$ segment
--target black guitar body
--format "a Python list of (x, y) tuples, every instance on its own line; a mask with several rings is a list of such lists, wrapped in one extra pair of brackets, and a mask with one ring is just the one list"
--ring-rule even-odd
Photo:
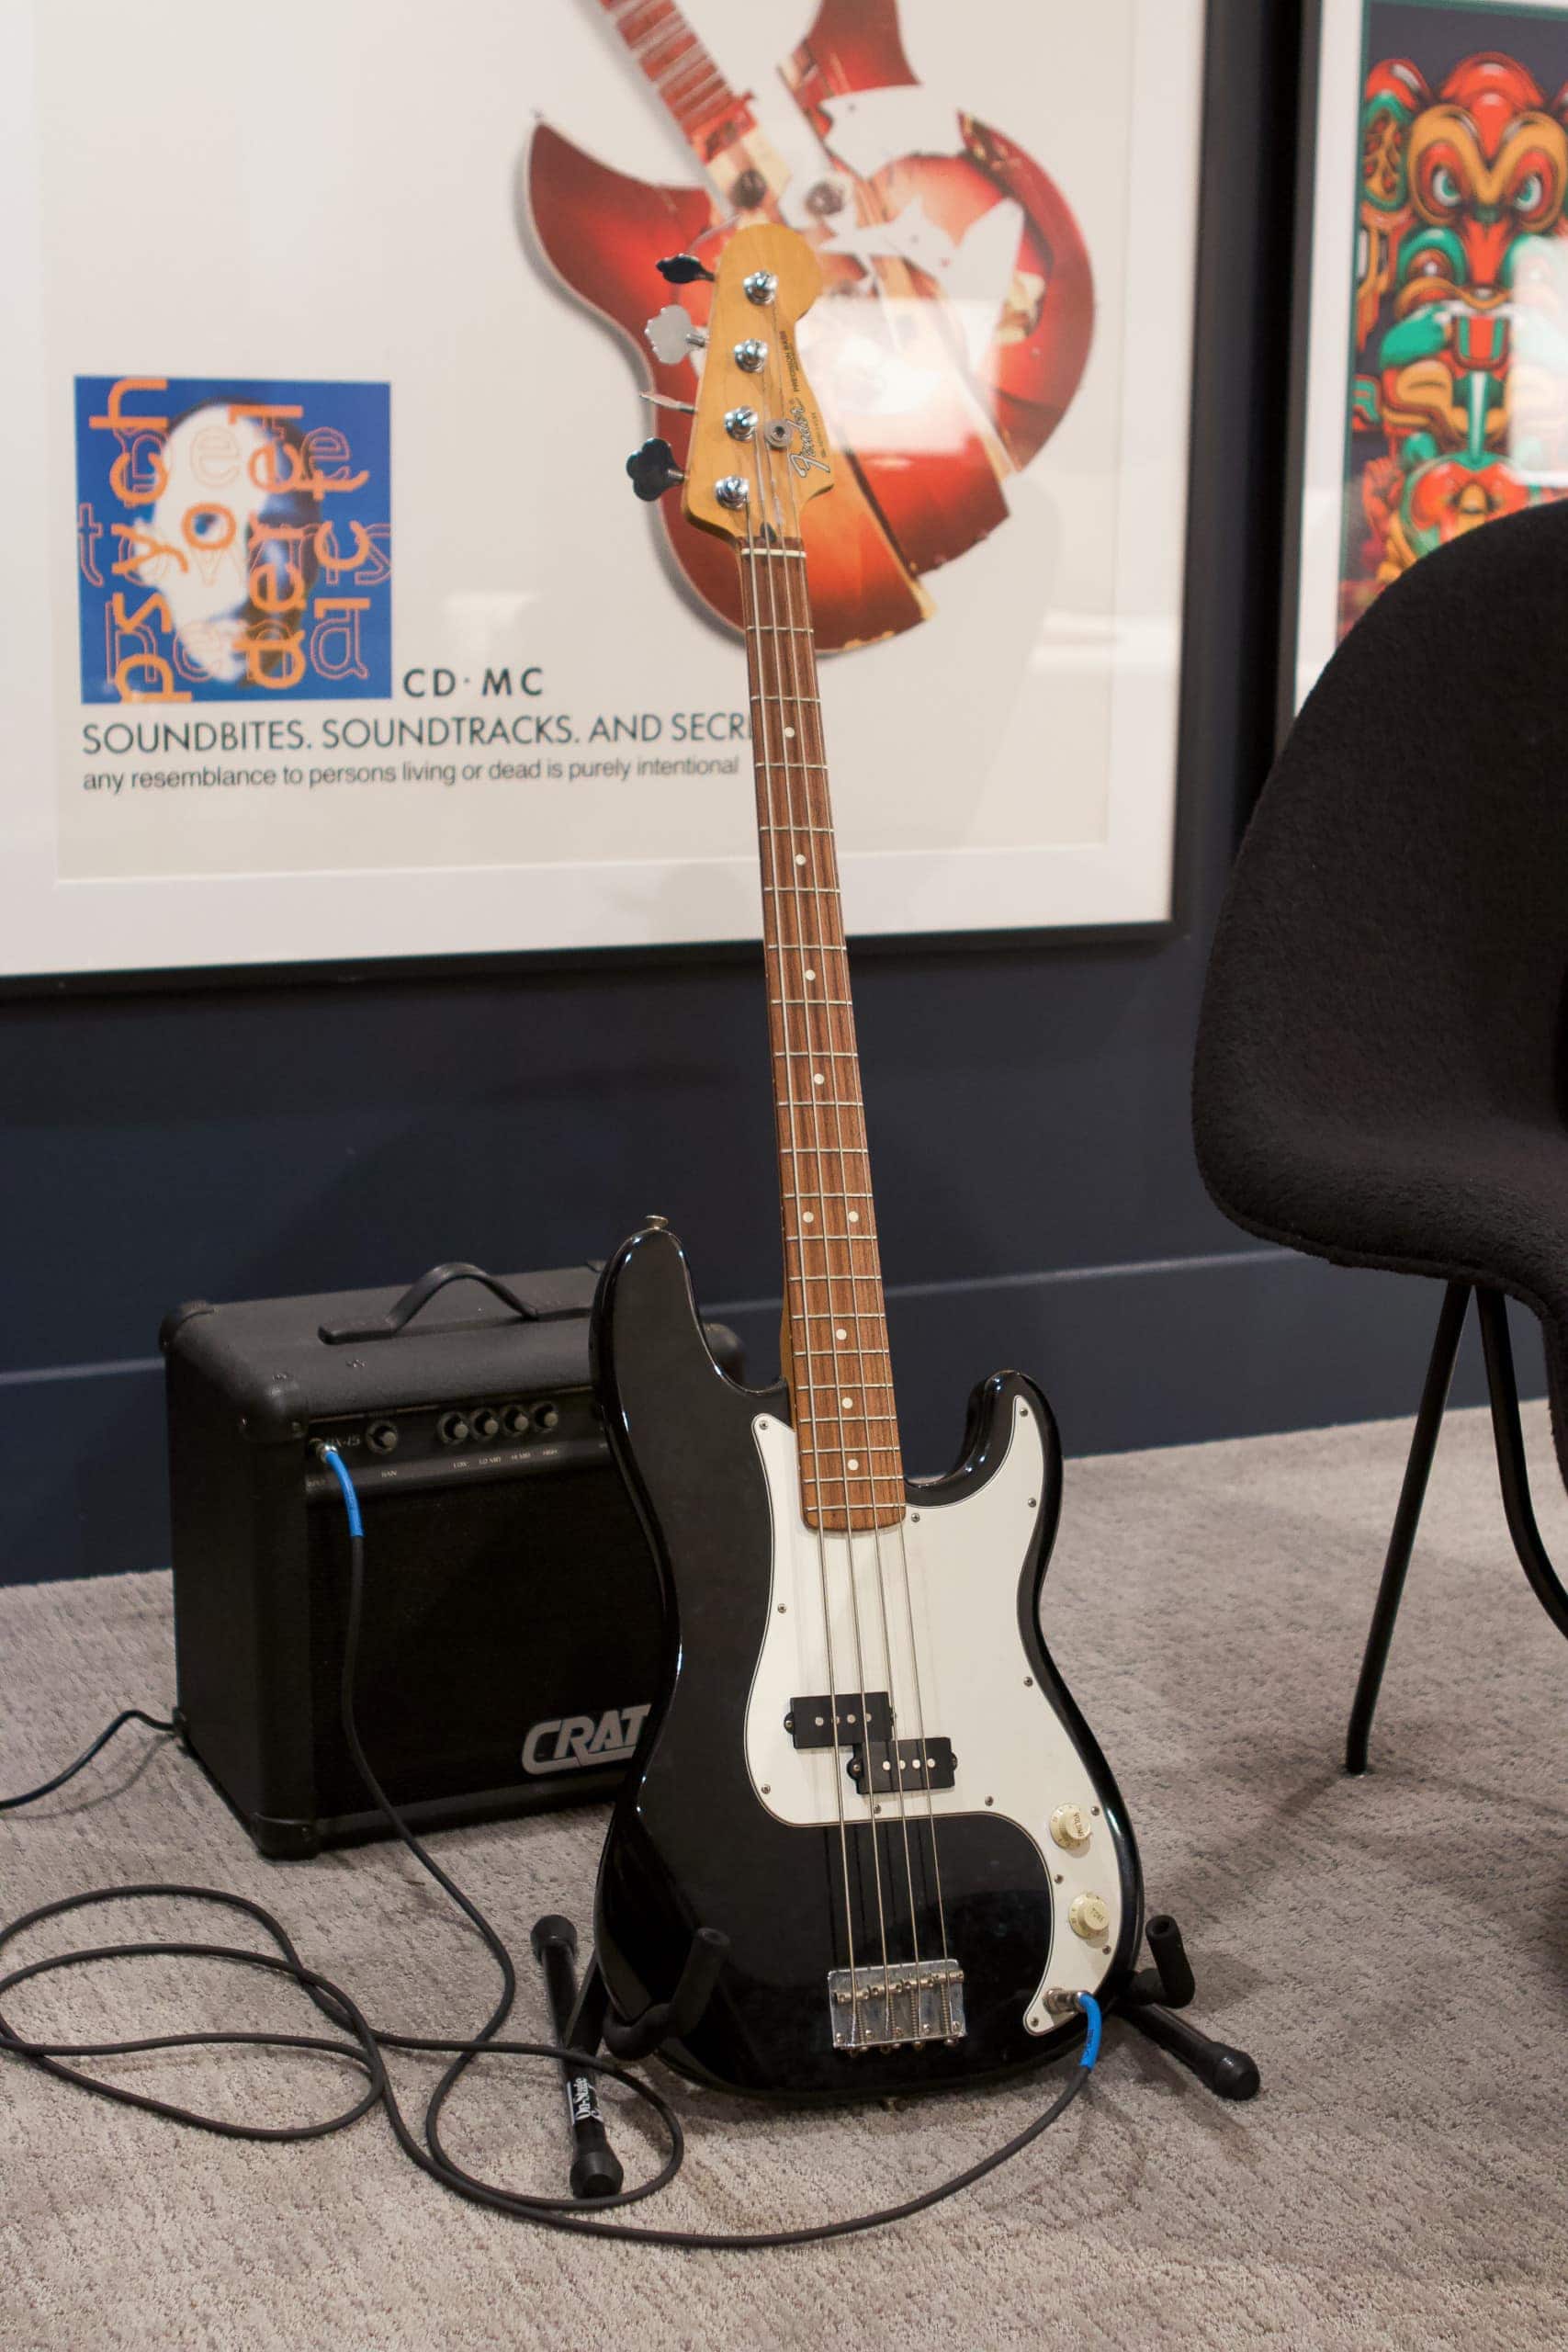
[[(1057, 1937), (1067, 1935), (1041, 1846), (1012, 1819), (979, 1809), (945, 1815), (939, 1823), (942, 1932), (925, 1849), (917, 1853), (910, 1897), (924, 1951), (946, 1950), (963, 1963), (965, 2030), (961, 2038), (850, 2051), (835, 2047), (829, 2020), (829, 1973), (846, 1968), (851, 1924), (862, 1962), (877, 1948), (873, 1838), (889, 1837), (861, 1804), (847, 1830), (783, 1822), (762, 1803), (747, 1768), (746, 1710), (773, 1610), (771, 1503), (753, 1427), (761, 1414), (789, 1422), (789, 1392), (741, 1389), (715, 1365), (704, 1340), (679, 1243), (656, 1223), (628, 1240), (603, 1274), (593, 1321), (596, 1387), (613, 1448), (642, 1514), (663, 1582), (667, 1632), (661, 1690), (612, 1819), (601, 1866), (594, 1918), (597, 1956), (615, 2008), (628, 2018), (671, 1994), (698, 1928), (721, 1929), (730, 1948), (711, 2001), (686, 2040), (663, 2049), (681, 2071), (731, 2090), (794, 2098), (848, 2098), (967, 2084), (1051, 2060), (1082, 2035), (1081, 2014), (1031, 2032), (1023, 2023)], [(1041, 1414), (1048, 1476), (1017, 1589), (1018, 1651), (995, 1660), (996, 1675), (1034, 1679), (1077, 1748), (1113, 1850), (1120, 1917), (1099, 1989), (1108, 1999), (1130, 1972), (1142, 1924), (1136, 1853), (1108, 1766), (1051, 1663), (1038, 1630), (1037, 1600), (1056, 1520), (1061, 1455), (1045, 1400), (1016, 1374), (999, 1374), (973, 1396), (964, 1459), (946, 1477), (908, 1487), (910, 1502), (923, 1513), (974, 1491), (991, 1477), (1021, 1396)]]

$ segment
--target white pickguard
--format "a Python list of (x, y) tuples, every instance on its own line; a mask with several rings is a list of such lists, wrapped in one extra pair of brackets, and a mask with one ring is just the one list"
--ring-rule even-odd
[[(926, 1822), (928, 1802), (939, 1826), (943, 1816), (992, 1811), (1012, 1821), (1033, 1841), (1054, 1883), (1055, 1921), (1049, 1963), (1029, 2004), (1025, 2023), (1042, 2033), (1061, 2021), (1045, 2005), (1046, 1992), (1097, 1991), (1122, 1928), (1118, 1860), (1088, 1770), (1021, 1649), (1016, 1611), (1020, 1571), (1043, 1501), (1044, 1450), (1037, 1415), (1017, 1397), (1007, 1453), (984, 1486), (953, 1503), (913, 1505), (902, 1527), (853, 1536), (818, 1536), (800, 1512), (796, 1440), (788, 1425), (764, 1415), (752, 1425), (773, 1508), (773, 1579), (768, 1630), (747, 1706), (747, 1765), (760, 1803), (785, 1824), (832, 1826), (842, 1813), (850, 1823), (870, 1819), (871, 1807), (848, 1779), (844, 1748), (797, 1749), (784, 1723), (795, 1698), (829, 1690), (828, 1625), (830, 1621), (834, 1686), (842, 1707), (858, 1690), (890, 1691), (899, 1736), (949, 1739), (957, 1759), (953, 1789), (904, 1798), (909, 1825)], [(1069, 1852), (1053, 1839), (1048, 1824), (1057, 1807), (1077, 1805), (1091, 1826), (1086, 1849)], [(1100, 1895), (1110, 1914), (1105, 1930), (1089, 1942), (1069, 1926), (1069, 1907), (1079, 1894)], [(880, 1817), (898, 1828), (899, 1798), (888, 1795)]]

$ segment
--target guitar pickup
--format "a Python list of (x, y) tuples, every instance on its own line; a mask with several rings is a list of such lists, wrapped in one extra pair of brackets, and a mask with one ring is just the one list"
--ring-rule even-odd
[(784, 1724), (797, 1750), (843, 1747), (861, 1748), (867, 1737), (886, 1747), (892, 1735), (890, 1694), (886, 1690), (863, 1693), (857, 1690), (837, 1695), (837, 1722), (833, 1722), (834, 1702), (828, 1694), (793, 1698)]
[(897, 1758), (888, 1742), (873, 1738), (868, 1749), (857, 1744), (847, 1769), (851, 1779), (863, 1795), (949, 1790), (955, 1786), (956, 1758), (951, 1744), (946, 1738), (930, 1737), (925, 1740), (901, 1740), (897, 1743)]

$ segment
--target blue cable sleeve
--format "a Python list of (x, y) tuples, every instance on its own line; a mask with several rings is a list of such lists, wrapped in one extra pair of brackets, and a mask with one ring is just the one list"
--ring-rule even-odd
[(323, 1444), (319, 1449), (321, 1457), (334, 1475), (342, 1492), (347, 1514), (351, 1538), (361, 1539), (364, 1533), (358, 1497), (350, 1474), (334, 1447)]
[(1102, 2012), (1096, 1998), (1085, 1991), (1077, 1995), (1077, 2002), (1087, 2019), (1086, 2039), (1079, 2063), (1084, 2069), (1092, 2069), (1099, 2058), (1103, 2027)]

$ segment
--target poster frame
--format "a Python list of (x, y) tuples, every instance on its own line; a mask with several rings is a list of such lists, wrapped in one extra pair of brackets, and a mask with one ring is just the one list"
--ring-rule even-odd
[[(1210, 385), (1224, 362), (1202, 325), (1225, 298), (1219, 282), (1228, 247), (1223, 214), (1236, 199), (1210, 132), (1227, 106), (1216, 51), (1215, 19), (1225, 12), (1205, 0), (1193, 35), (1200, 45), (1191, 337), (1185, 405), (1185, 516), (1177, 685), (1169, 912), (1162, 917), (1097, 922), (850, 933), (857, 958), (918, 955), (1019, 954), (1101, 946), (1157, 950), (1192, 930), (1198, 845), (1194, 809), (1199, 786), (1190, 745), (1192, 703), (1226, 676), (1226, 650), (1207, 617), (1193, 521), (1205, 501), (1222, 496), (1227, 459), (1210, 424)], [(690, 966), (746, 967), (760, 955), (759, 940), (669, 942), (299, 958), (0, 974), (0, 1001), (243, 989), (276, 990), (323, 984), (407, 983), (443, 978), (525, 977), (532, 973), (604, 972)], [(1307, 17), (1315, 21), (1324, 0), (1303, 0)]]

